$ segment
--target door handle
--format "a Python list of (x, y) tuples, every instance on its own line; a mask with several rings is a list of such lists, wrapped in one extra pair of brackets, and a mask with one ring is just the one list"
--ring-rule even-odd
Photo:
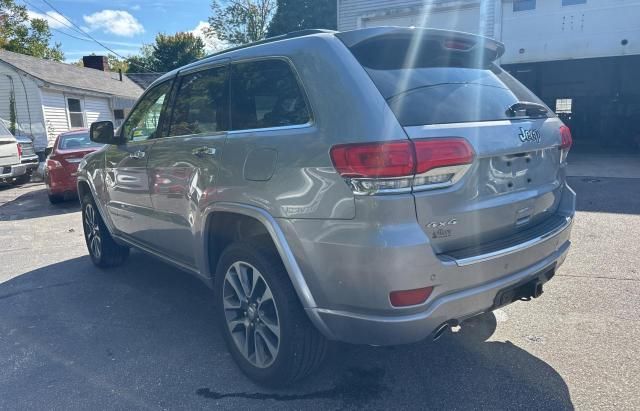
[(144, 151), (139, 150), (129, 154), (129, 157), (135, 159), (140, 159), (144, 158), (146, 154)]
[(192, 154), (198, 156), (210, 155), (213, 156), (216, 154), (216, 149), (214, 148), (203, 146), (205, 147), (202, 147), (196, 148), (192, 150)]

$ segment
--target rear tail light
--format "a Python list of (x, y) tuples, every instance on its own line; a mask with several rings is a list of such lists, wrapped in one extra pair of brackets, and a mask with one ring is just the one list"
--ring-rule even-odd
[(23, 157), (22, 156), (22, 148), (20, 144), (18, 142), (17, 144), (17, 149), (19, 158)]
[(426, 288), (414, 289), (413, 290), (395, 291), (391, 292), (389, 296), (391, 304), (395, 307), (403, 307), (421, 304), (426, 301), (433, 291), (433, 287), (424, 287)]
[(52, 169), (62, 168), (63, 167), (61, 163), (61, 162), (58, 161), (53, 159), (47, 159), (46, 164), (47, 168), (51, 170)]
[(567, 158), (570, 149), (573, 143), (572, 136), (570, 129), (565, 125), (560, 126), (561, 142), (560, 148), (561, 152), (561, 163), (565, 162)]
[(388, 193), (398, 193), (446, 187), (455, 183), (467, 170), (473, 161), (474, 153), (468, 142), (461, 138), (438, 138), (412, 141), (408, 140), (359, 144), (335, 145), (331, 150), (331, 157), (336, 169), (357, 195), (368, 195)]

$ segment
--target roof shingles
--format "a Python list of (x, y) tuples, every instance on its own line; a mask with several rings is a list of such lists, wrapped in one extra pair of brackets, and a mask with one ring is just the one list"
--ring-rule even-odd
[(143, 89), (124, 75), (120, 82), (118, 73), (108, 72), (37, 58), (0, 49), (0, 60), (21, 71), (50, 84), (112, 95), (121, 97), (136, 98), (142, 94)]

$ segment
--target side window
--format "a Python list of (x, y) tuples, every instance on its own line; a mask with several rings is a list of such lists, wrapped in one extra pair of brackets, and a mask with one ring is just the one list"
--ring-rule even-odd
[(233, 130), (264, 128), (304, 124), (310, 121), (310, 113), (303, 94), (289, 64), (282, 60), (274, 59), (232, 64), (231, 95), (231, 125)]
[(228, 67), (224, 66), (201, 71), (184, 76), (181, 81), (176, 96), (169, 132), (169, 136), (176, 136), (209, 133), (228, 130)]
[(69, 115), (70, 124), (70, 128), (84, 128), (84, 115), (82, 107), (82, 103), (80, 99), (74, 98), (67, 98), (67, 104)]
[(140, 100), (123, 126), (123, 135), (127, 141), (143, 141), (154, 137), (159, 124), (160, 118), (164, 104), (168, 97), (171, 87), (172, 81), (168, 81), (156, 86), (150, 91)]

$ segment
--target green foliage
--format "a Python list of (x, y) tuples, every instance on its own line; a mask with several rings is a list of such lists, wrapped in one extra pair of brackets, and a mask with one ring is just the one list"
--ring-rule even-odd
[(274, 14), (276, 7), (276, 0), (213, 0), (211, 5), (212, 15), (208, 20), (210, 26), (206, 34), (211, 37), (216, 37), (232, 46), (246, 44), (264, 39), (267, 35), (267, 31), (269, 23)]
[(52, 60), (62, 61), (64, 56), (59, 43), (51, 45), (51, 33), (47, 22), (42, 19), (29, 19), (26, 6), (16, 4), (15, 0), (0, 0), (0, 48), (19, 53)]
[(127, 64), (127, 72), (156, 72), (161, 73), (170, 71), (190, 63), (205, 56), (205, 45), (201, 38), (195, 36), (191, 33), (184, 32), (180, 32), (173, 35), (169, 35), (161, 33), (157, 35), (153, 44), (143, 46), (140, 51), (139, 55), (128, 57), (123, 63)]
[(9, 118), (10, 126), (10, 130), (13, 135), (17, 134), (16, 133), (16, 129), (17, 115), (16, 106), (15, 93), (13, 89), (10, 92), (9, 102), (10, 120)]
[(307, 29), (330, 29), (335, 30), (337, 26), (337, 4), (336, 0), (277, 0), (277, 11), (272, 19), (268, 29), (268, 34), (270, 37), (295, 31)]

